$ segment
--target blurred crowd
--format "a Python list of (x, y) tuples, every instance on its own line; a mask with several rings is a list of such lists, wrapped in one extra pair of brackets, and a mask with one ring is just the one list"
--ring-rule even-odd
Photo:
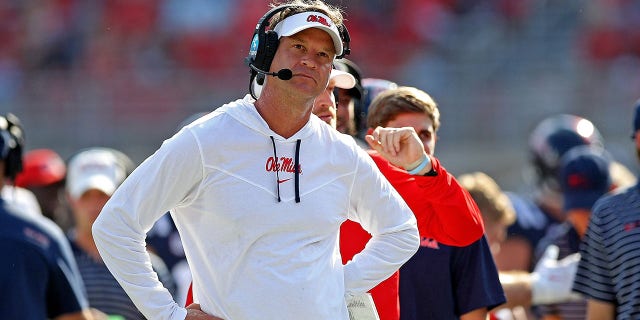
[[(142, 73), (170, 68), (187, 69), (216, 76), (235, 69), (237, 57), (227, 53), (247, 50), (247, 40), (253, 29), (248, 22), (259, 18), (268, 1), (230, 0), (208, 1), (198, 0), (178, 1), (174, 0), (94, 1), (55, 0), (46, 2), (32, 1), (7, 1), (0, 5), (0, 37), (2, 43), (2, 78), (27, 76), (39, 70), (59, 70), (80, 72), (99, 79), (117, 71)], [(393, 69), (404, 63), (404, 59), (421, 47), (445, 48), (463, 19), (474, 19), (476, 26), (491, 22), (492, 27), (517, 32), (523, 30), (544, 10), (554, 11), (556, 17), (572, 17), (574, 21), (565, 21), (567, 28), (574, 24), (580, 36), (575, 44), (584, 55), (596, 62), (609, 62), (624, 56), (640, 58), (640, 4), (628, 0), (566, 1), (560, 2), (524, 0), (520, 1), (496, 0), (487, 1), (447, 0), (416, 1), (412, 0), (391, 1), (371, 0), (345, 1), (335, 0), (328, 2), (344, 7), (354, 45), (360, 52), (376, 52), (376, 56), (359, 53), (358, 57), (366, 67), (380, 61), (386, 62), (380, 69)]]
[[(65, 157), (78, 148), (99, 144), (122, 149), (138, 162), (147, 157), (160, 142), (171, 134), (180, 120), (247, 92), (248, 70), (241, 58), (246, 55), (254, 21), (260, 17), (268, 1), (145, 0), (123, 1), (91, 1), (55, 0), (51, 1), (2, 1), (0, 12), (0, 110), (17, 113), (27, 127), (39, 129), (28, 137), (32, 148), (54, 146)], [(521, 175), (507, 164), (521, 162), (522, 143), (526, 138), (526, 130), (551, 113), (562, 112), (584, 115), (597, 120), (602, 132), (614, 130), (620, 113), (599, 114), (602, 105), (622, 107), (634, 99), (640, 80), (635, 76), (640, 68), (637, 40), (640, 5), (635, 1), (583, 0), (557, 1), (460, 0), (330, 1), (344, 7), (352, 42), (352, 57), (367, 71), (365, 76), (385, 78), (428, 90), (450, 111), (448, 125), (441, 129), (443, 137), (471, 141), (471, 146), (494, 140), (507, 149), (502, 180), (512, 185)], [(495, 126), (489, 121), (495, 113), (514, 120)], [(458, 114), (467, 114), (480, 121), (471, 122), (453, 118)], [(459, 158), (460, 154), (444, 148), (442, 157)], [(450, 167), (466, 169), (453, 160)], [(627, 157), (625, 163), (633, 163), (633, 158)]]
[[(65, 156), (77, 147), (84, 147), (96, 142), (126, 149), (137, 161), (146, 157), (154, 145), (171, 132), (181, 119), (194, 112), (209, 108), (246, 91), (248, 70), (240, 57), (246, 54), (254, 21), (260, 17), (268, 1), (144, 0), (85, 1), (55, 0), (51, 1), (2, 1), (0, 12), (0, 110), (20, 114), (26, 126), (39, 128), (44, 134), (33, 134), (31, 141), (37, 145), (57, 144)], [(352, 57), (372, 76), (390, 79), (429, 90), (457, 112), (472, 112), (481, 119), (494, 112), (517, 118), (545, 117), (540, 113), (554, 110), (591, 115), (605, 100), (625, 106), (635, 96), (619, 85), (637, 86), (639, 82), (626, 76), (638, 69), (640, 4), (626, 0), (514, 1), (502, 0), (480, 1), (461, 0), (399, 1), (368, 0), (348, 1), (329, 1), (344, 7), (353, 47)], [(479, 128), (457, 121), (442, 129), (449, 136), (465, 136), (472, 132), (485, 131), (488, 138), (512, 135), (521, 128), (506, 124), (495, 129)], [(117, 131), (122, 136), (104, 137), (99, 131)], [(607, 93), (594, 96), (595, 88), (607, 85)], [(118, 145), (127, 136), (131, 146)], [(540, 90), (547, 90), (546, 98), (537, 96)]]

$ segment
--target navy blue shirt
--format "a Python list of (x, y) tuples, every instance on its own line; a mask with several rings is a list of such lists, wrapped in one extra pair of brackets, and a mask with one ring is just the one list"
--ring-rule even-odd
[(78, 312), (87, 307), (87, 302), (83, 287), (82, 281), (68, 243), (59, 227), (45, 217), (32, 217), (20, 214), (7, 204), (4, 200), (0, 199), (0, 250), (3, 256), (0, 260), (0, 318), (5, 319), (30, 319), (39, 320), (57, 317), (64, 314)]
[[(119, 316), (127, 320), (142, 320), (146, 319), (129, 297), (103, 262), (97, 260), (75, 243), (75, 230), (71, 230), (68, 235), (73, 253), (78, 265), (79, 270), (85, 286), (90, 306), (110, 316)], [(173, 294), (175, 294), (175, 286), (173, 280), (164, 263), (156, 254), (149, 253), (153, 269), (158, 275), (159, 279), (166, 288)]]
[(589, 226), (580, 248), (581, 258), (574, 283), (573, 290), (584, 295), (588, 298), (606, 302), (616, 306), (616, 319), (640, 319), (640, 184), (599, 199), (594, 205), (591, 216)]
[(498, 273), (485, 236), (470, 245), (463, 247), (448, 246), (437, 242), (433, 239), (423, 238), (418, 252), (406, 263), (400, 269), (399, 286), (400, 304), (400, 320), (441, 320), (458, 319), (462, 315), (476, 309), (485, 307), (489, 310), (507, 301), (498, 277)]

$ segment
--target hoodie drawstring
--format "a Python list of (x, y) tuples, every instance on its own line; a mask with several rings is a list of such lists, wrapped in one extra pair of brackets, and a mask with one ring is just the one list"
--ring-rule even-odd
[[(276, 173), (277, 197), (277, 201), (280, 202), (281, 202), (280, 194), (280, 190), (279, 185), (280, 185), (279, 180), (279, 167), (276, 167)], [(272, 135), (270, 138), (272, 142), (273, 150), (274, 154), (274, 158), (277, 164), (278, 159), (276, 151), (276, 148), (275, 141)]]
[(295, 174), (294, 172), (295, 180), (295, 199), (296, 203), (300, 203), (299, 184), (299, 174), (300, 170), (299, 163), (299, 155), (301, 140), (297, 138), (296, 145), (294, 164), (294, 168)]
[[(300, 170), (299, 163), (299, 154), (301, 142), (301, 138), (296, 140), (296, 145), (294, 163), (294, 170), (295, 198), (295, 202), (298, 203), (300, 202), (299, 179)], [(281, 202), (279, 182), (279, 175), (280, 167), (278, 166), (276, 170), (276, 178), (277, 194), (277, 198), (278, 202)], [(277, 164), (278, 158), (276, 148), (275, 140), (273, 136), (269, 136), (272, 142), (274, 157)]]

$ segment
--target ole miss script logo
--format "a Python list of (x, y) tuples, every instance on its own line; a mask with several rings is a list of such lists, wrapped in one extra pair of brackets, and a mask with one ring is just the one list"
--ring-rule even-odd
[[(280, 157), (279, 159), (274, 157), (269, 157), (266, 162), (265, 167), (266, 172), (280, 172), (295, 173), (295, 167), (293, 159), (288, 157)], [(303, 173), (302, 172), (301, 165), (299, 163), (298, 168), (299, 175)], [(285, 179), (285, 181), (287, 180), (289, 179)]]
[(307, 18), (307, 22), (315, 22), (319, 23), (328, 27), (331, 27), (330, 23), (323, 17), (316, 15), (309, 15)]

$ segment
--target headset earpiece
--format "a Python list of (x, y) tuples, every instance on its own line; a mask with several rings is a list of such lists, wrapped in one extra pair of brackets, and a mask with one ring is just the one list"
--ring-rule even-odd
[(337, 26), (340, 33), (340, 36), (342, 40), (343, 46), (343, 51), (341, 55), (337, 56), (336, 55), (336, 59), (340, 59), (350, 54), (351, 50), (350, 49), (350, 36), (346, 27), (344, 24), (342, 24)]
[[(286, 5), (273, 8), (264, 15), (258, 22), (254, 31), (250, 48), (249, 55), (245, 58), (245, 62), (248, 66), (252, 65), (257, 68), (263, 70), (268, 70), (278, 45), (279, 41), (277, 34), (271, 30), (266, 30), (272, 17), (288, 8), (292, 7), (290, 6)], [(251, 69), (250, 68), (252, 75), (256, 72)]]
[[(256, 56), (255, 62), (252, 64), (257, 68), (263, 70), (269, 70), (270, 66), (272, 62), (279, 44), (278, 34), (275, 31), (269, 30), (264, 32), (263, 39), (264, 46), (262, 48), (262, 53)], [(265, 75), (258, 75), (257, 83), (261, 86), (264, 82)]]

